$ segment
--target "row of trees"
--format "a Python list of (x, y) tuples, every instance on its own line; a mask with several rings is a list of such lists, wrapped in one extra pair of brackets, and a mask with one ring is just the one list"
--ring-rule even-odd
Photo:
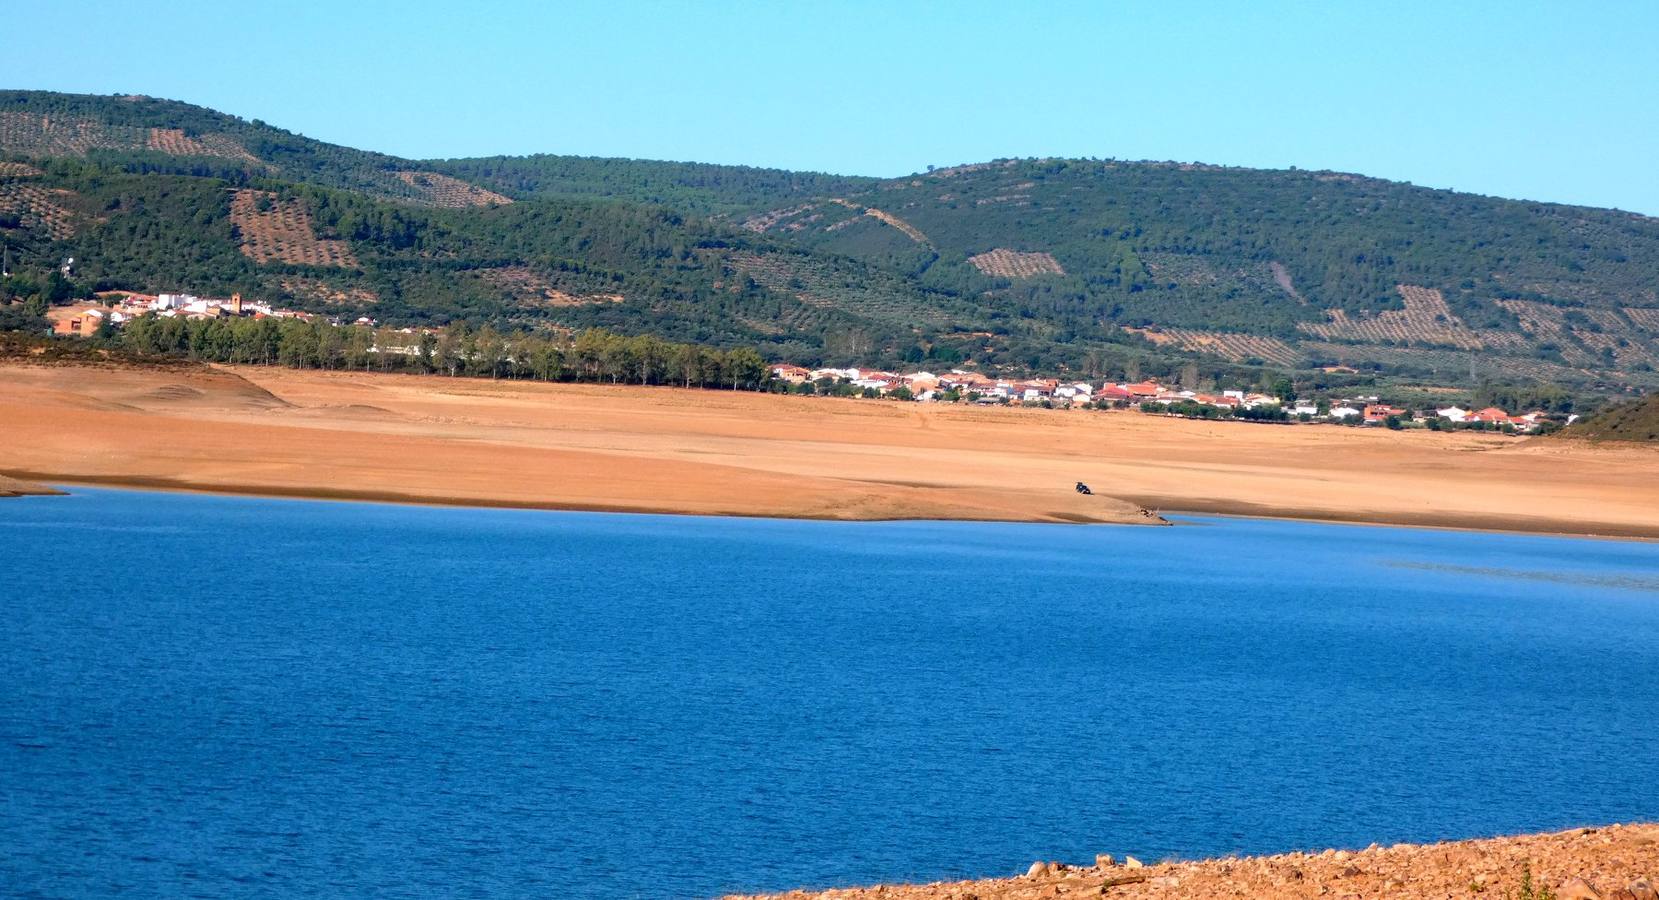
[(291, 319), (188, 319), (145, 315), (128, 323), (118, 338), (125, 347), (140, 354), (178, 356), (201, 361), (337, 370), (392, 371), (551, 381), (582, 381), (756, 390), (767, 388), (770, 373), (764, 360), (754, 348), (720, 349), (696, 344), (672, 342), (649, 336), (625, 336), (598, 328), (570, 334), (506, 334), (487, 326), (475, 329), (458, 323), (436, 333), (418, 333)]

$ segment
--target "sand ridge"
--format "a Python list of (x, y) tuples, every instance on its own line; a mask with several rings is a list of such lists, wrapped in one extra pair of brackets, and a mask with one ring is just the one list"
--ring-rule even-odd
[[(1275, 426), (1171, 419), (1135, 413), (988, 408), (713, 391), (237, 367), (167, 370), (0, 363), (0, 471), (28, 479), (289, 495), (556, 508), (847, 519), (954, 519), (1056, 522), (1146, 522), (1139, 507), (1355, 521), (1659, 537), (1659, 449), (1602, 446), (1474, 433), (1397, 432), (1328, 426)], [(1071, 489), (1080, 479), (1097, 493), (1085, 498)]]

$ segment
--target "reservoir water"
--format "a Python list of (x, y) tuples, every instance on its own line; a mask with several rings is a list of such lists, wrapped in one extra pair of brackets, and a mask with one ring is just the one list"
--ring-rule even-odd
[(0, 885), (10, 895), (703, 897), (730, 891), (1015, 874), (1036, 858), (1089, 862), (1098, 851), (1157, 858), (1442, 839), (1659, 817), (1659, 544), (1200, 517), (1170, 529), (950, 523), (830, 523), (405, 507), (76, 489), (74, 496), (0, 501)]

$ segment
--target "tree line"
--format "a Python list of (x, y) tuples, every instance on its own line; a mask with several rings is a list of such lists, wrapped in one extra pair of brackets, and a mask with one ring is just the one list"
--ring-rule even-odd
[(179, 357), (205, 362), (284, 366), (298, 369), (392, 371), (459, 376), (755, 390), (767, 389), (771, 378), (765, 361), (754, 348), (722, 349), (699, 344), (668, 341), (649, 335), (626, 336), (598, 328), (569, 333), (506, 334), (488, 325), (476, 328), (457, 322), (438, 332), (413, 333), (358, 325), (336, 325), (321, 320), (277, 319), (190, 319), (149, 314), (130, 321), (114, 340), (137, 354)]

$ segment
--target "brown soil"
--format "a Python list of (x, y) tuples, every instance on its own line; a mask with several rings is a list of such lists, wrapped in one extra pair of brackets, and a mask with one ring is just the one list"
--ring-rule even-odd
[(1157, 345), (1173, 344), (1184, 350), (1220, 356), (1236, 362), (1257, 358), (1285, 366), (1294, 366), (1301, 358), (1301, 354), (1284, 342), (1276, 338), (1254, 335), (1167, 327), (1141, 328), (1122, 326), (1125, 332), (1136, 334)]
[(512, 199), (453, 177), (434, 172), (412, 171), (399, 171), (394, 174), (405, 184), (414, 189), (422, 200), (437, 206), (451, 208), (462, 208), (512, 204)]
[(968, 262), (987, 275), (1014, 279), (1027, 278), (1047, 274), (1064, 275), (1064, 270), (1055, 258), (1047, 252), (1022, 252), (1004, 248), (997, 248), (968, 258)]
[(46, 486), (1, 475), (0, 476), (0, 498), (34, 495), (59, 495), (64, 492)]
[[(303, 265), (356, 268), (358, 263), (346, 242), (338, 239), (318, 239), (305, 203), (299, 199), (281, 200), (274, 193), (249, 189), (235, 190), (229, 217), (241, 233), (241, 253), (260, 263), (276, 262)], [(260, 210), (261, 199), (267, 202), (266, 209)]]
[(1240, 898), (1397, 898), (1401, 900), (1520, 896), (1523, 879), (1530, 873), (1535, 890), (1552, 889), (1561, 900), (1654, 900), (1652, 880), (1659, 877), (1659, 825), (1632, 824), (1514, 837), (1370, 849), (1165, 863), (1135, 867), (1122, 864), (1071, 866), (1050, 863), (1043, 871), (1005, 879), (903, 886), (897, 885), (774, 895), (789, 900), (871, 898), (886, 900), (1030, 900), (1037, 898), (1102, 896), (1132, 900), (1234, 900)]
[[(627, 386), (566, 385), (247, 367), (221, 370), (49, 367), (0, 362), (0, 471), (38, 481), (149, 485), (220, 491), (545, 507), (853, 519), (918, 518), (1042, 521), (1143, 521), (1136, 506), (1355, 521), (1659, 538), (1659, 448), (1589, 444), (1480, 434), (1178, 420), (1135, 413), (968, 407)], [(1072, 492), (1077, 479), (1091, 484), (1096, 497)]]

